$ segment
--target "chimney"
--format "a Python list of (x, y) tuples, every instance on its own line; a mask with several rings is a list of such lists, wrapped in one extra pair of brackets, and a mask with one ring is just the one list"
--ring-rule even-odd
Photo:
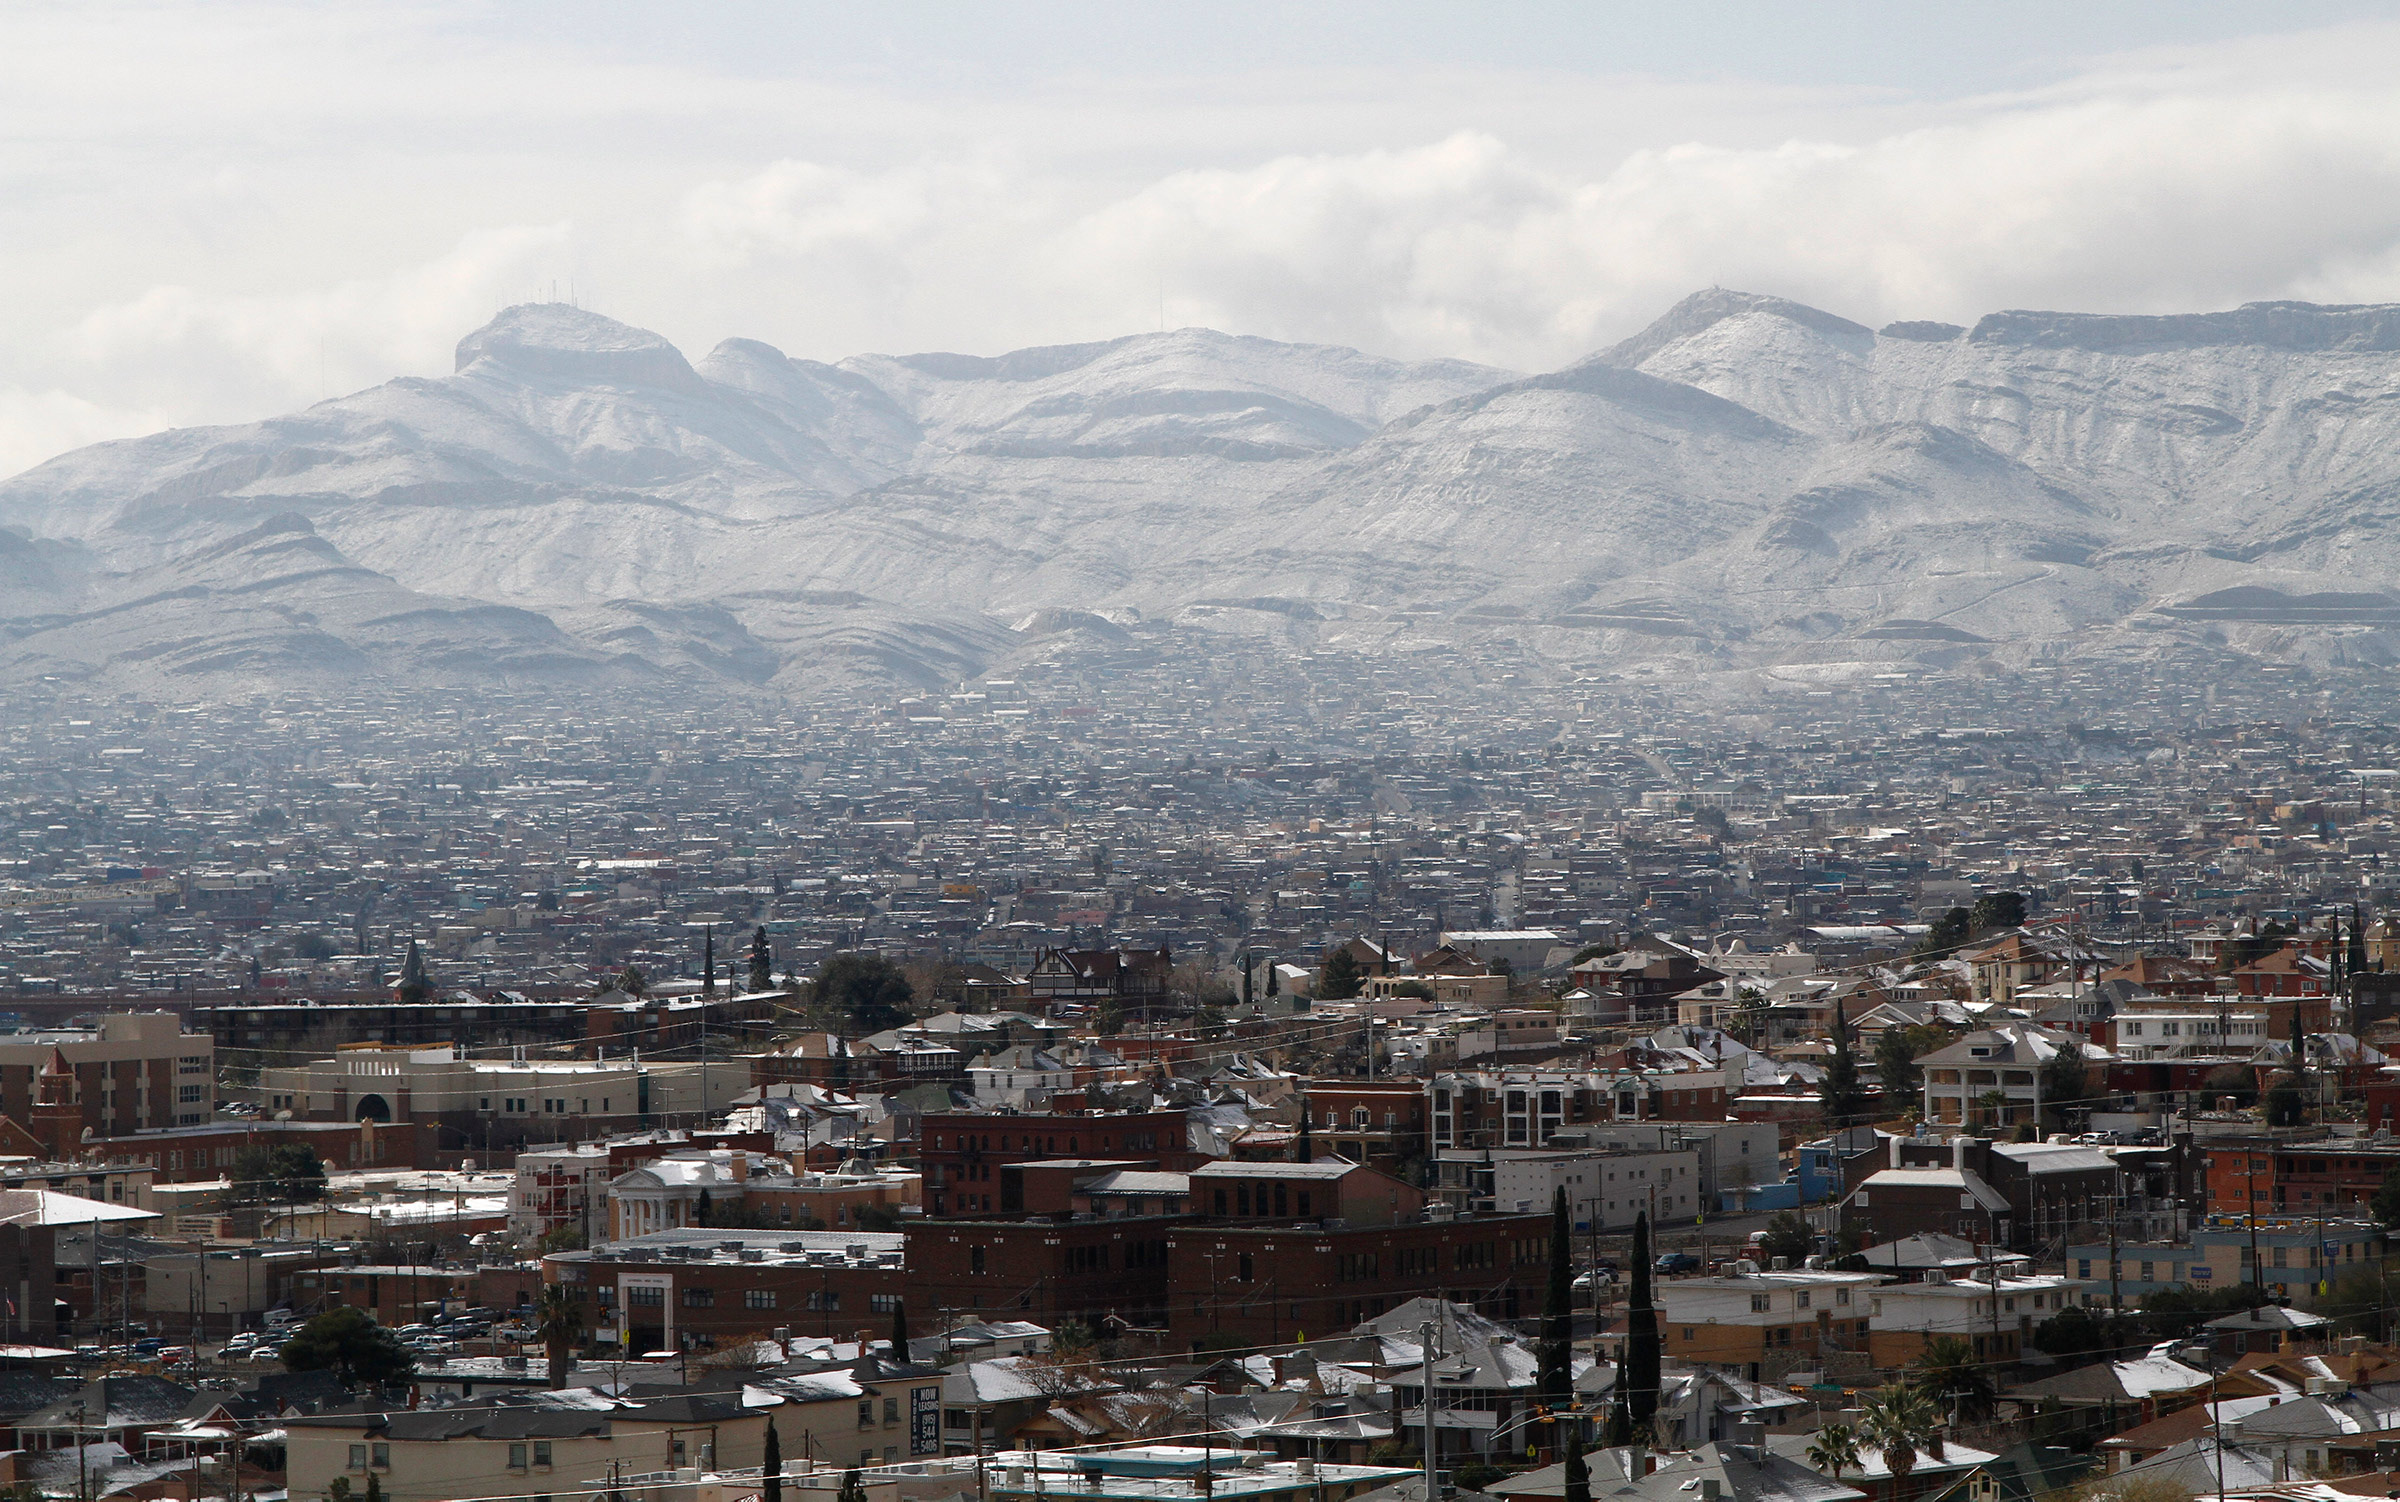
[(1963, 1174), (1968, 1171), (1968, 1152), (1971, 1139), (1967, 1135), (1962, 1134), (1952, 1139), (1953, 1169)]
[(736, 1148), (731, 1154), (731, 1177), (735, 1183), (744, 1183), (748, 1179), (750, 1168), (750, 1155), (747, 1150)]
[(1889, 1167), (1896, 1170), (1902, 1168), (1902, 1148), (1903, 1138), (1896, 1135), (1889, 1140)]

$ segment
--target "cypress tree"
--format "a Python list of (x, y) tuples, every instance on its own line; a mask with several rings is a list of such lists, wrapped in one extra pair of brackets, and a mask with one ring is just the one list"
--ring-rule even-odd
[(1625, 1392), (1629, 1417), (1636, 1432), (1648, 1432), (1656, 1416), (1660, 1394), (1661, 1349), (1657, 1312), (1653, 1302), (1649, 1220), (1646, 1210), (1637, 1215), (1631, 1258), (1633, 1264), (1624, 1368), (1620, 1375), (1620, 1386)]
[(1603, 1442), (1605, 1446), (1612, 1449), (1630, 1445), (1633, 1441), (1633, 1427), (1624, 1390), (1625, 1368), (1620, 1364), (1615, 1393), (1608, 1416)]
[(770, 948), (766, 929), (761, 925), (755, 929), (748, 966), (748, 991), (754, 994), (773, 989)]
[(1591, 1493), (1589, 1471), (1584, 1458), (1584, 1446), (1580, 1423), (1568, 1419), (1570, 1426), (1566, 1440), (1566, 1455), (1564, 1467), (1564, 1502), (1591, 1502)]
[(715, 994), (716, 985), (713, 952), (713, 926), (704, 927), (704, 957), (703, 996), (711, 996)]
[(2370, 963), (2364, 939), (2364, 928), (2363, 911), (2359, 904), (2353, 904), (2349, 954), (2348, 971), (2354, 981), (2356, 977), (2369, 971)]
[(904, 1301), (895, 1301), (891, 1337), (894, 1361), (905, 1364), (909, 1359), (908, 1330)]
[(427, 966), (417, 942), (411, 939), (405, 957), (398, 989), (398, 999), (405, 1003), (418, 1004), (431, 1000), (433, 988)]
[(1566, 1191), (1560, 1186), (1554, 1190), (1548, 1293), (1544, 1311), (1537, 1382), (1538, 1400), (1558, 1410), (1571, 1402), (1572, 1315), (1571, 1268), (1571, 1225)]
[(762, 1502), (781, 1502), (781, 1462), (779, 1434), (771, 1416), (767, 1426), (762, 1461)]
[(1837, 1000), (1832, 1054), (1820, 1083), (1821, 1109), (1829, 1126), (1837, 1130), (1855, 1123), (1865, 1112), (1867, 1103), (1865, 1091), (1859, 1080), (1855, 1058), (1852, 1053), (1842, 1004)]
[(1300, 1130), (1297, 1148), (1297, 1161), (1304, 1164), (1313, 1163), (1312, 1114), (1303, 1095), (1300, 1108)]

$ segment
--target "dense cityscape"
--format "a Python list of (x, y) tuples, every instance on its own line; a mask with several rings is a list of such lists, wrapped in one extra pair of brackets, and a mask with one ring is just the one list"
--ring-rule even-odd
[(1463, 661), (1437, 695), (1276, 651), (1202, 661), (1061, 652), (1035, 671), (822, 708), (422, 694), (192, 706), (75, 697), (11, 704), (0, 796), (0, 1231), (17, 1480), (47, 1495), (542, 1496), (585, 1488), (733, 1500), (782, 1486), (875, 1496), (1422, 1492), (1424, 1468), (1456, 1494), (1535, 1499), (1683, 1487), (1895, 1502), (2093, 1486), (2272, 1488), (2382, 1472), (2392, 1367), (2383, 1228), (2400, 1220), (2400, 931), (2385, 916), (2400, 760), (2371, 675), (2217, 674), (2211, 687), (2077, 666), (1984, 681), (1913, 672), (1675, 687), (1630, 674), (1551, 683)]

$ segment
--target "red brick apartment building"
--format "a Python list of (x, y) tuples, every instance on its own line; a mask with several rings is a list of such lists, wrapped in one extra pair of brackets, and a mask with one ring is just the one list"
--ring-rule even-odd
[(1052, 1159), (1115, 1159), (1169, 1171), (1187, 1171), (1213, 1159), (1211, 1155), (1192, 1148), (1188, 1112), (1176, 1110), (1146, 1113), (1053, 1115), (1016, 1115), (954, 1112), (926, 1114), (920, 1121), (920, 1155), (924, 1178), (924, 1202), (928, 1216), (1014, 1214), (1029, 1211), (1016, 1180), (1004, 1179), (1004, 1167)]
[(1354, 1162), (1387, 1164), (1424, 1155), (1427, 1114), (1427, 1095), (1421, 1082), (1384, 1082), (1312, 1080), (1304, 1085), (1301, 1100), (1309, 1116), (1312, 1141), (1317, 1149), (1338, 1154)]
[(1193, 1221), (1177, 1227), (1168, 1240), (1167, 1327), (1176, 1343), (1231, 1339), (1241, 1344), (1273, 1343), (1346, 1328), (1421, 1295), (1469, 1304), (1492, 1318), (1523, 1318), (1538, 1311), (1548, 1268), (1550, 1216), (1543, 1214), (1334, 1229), (1304, 1225), (1230, 1225)]
[(801, 1334), (886, 1333), (896, 1309), (921, 1333), (965, 1314), (1168, 1331), (1179, 1344), (1211, 1337), (1271, 1342), (1346, 1327), (1421, 1294), (1447, 1296), (1501, 1318), (1522, 1317), (1537, 1308), (1547, 1272), (1549, 1217), (1534, 1215), (1350, 1226), (1322, 1222), (1226, 1223), (1187, 1215), (999, 1220), (953, 1218), (910, 1225), (903, 1244), (889, 1236), (715, 1230), (674, 1233), (544, 1258), (543, 1280), (573, 1288), (595, 1329), (619, 1329), (640, 1351), (722, 1343), (783, 1328)]
[(2257, 1138), (2214, 1140), (2205, 1145), (2208, 1208), (2218, 1213), (2295, 1214), (2354, 1212), (2372, 1200), (2389, 1169), (2400, 1165), (2400, 1143), (2351, 1138), (2304, 1141)]

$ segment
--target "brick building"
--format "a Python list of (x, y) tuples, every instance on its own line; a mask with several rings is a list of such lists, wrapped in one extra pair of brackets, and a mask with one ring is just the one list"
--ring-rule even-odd
[(1008, 1179), (1001, 1171), (1011, 1165), (1054, 1159), (1110, 1159), (1170, 1171), (1186, 1171), (1226, 1155), (1208, 1127), (1181, 1110), (1142, 1113), (1025, 1115), (956, 1112), (928, 1113), (919, 1122), (924, 1205), (930, 1216), (1026, 1213), (1021, 1179)]
[(101, 1136), (204, 1123), (213, 1115), (216, 1073), (214, 1040), (205, 1034), (187, 1033), (174, 1013), (106, 1013), (94, 1029), (44, 1029), (0, 1037), (0, 1114), (29, 1125), (37, 1099), (39, 1074), (57, 1063), (73, 1080), (69, 1098), (81, 1113), (81, 1123)]
[(2216, 1213), (2295, 1214), (2353, 1212), (2371, 1201), (2389, 1169), (2400, 1166), (2400, 1142), (2355, 1138), (2292, 1139), (2260, 1137), (2212, 1139), (2204, 1150), (2207, 1208)]
[(247, 1120), (147, 1131), (93, 1140), (88, 1148), (118, 1157), (138, 1157), (154, 1166), (156, 1183), (204, 1182), (225, 1177), (245, 1148), (302, 1145), (312, 1150), (331, 1172), (383, 1168), (433, 1168), (432, 1131), (412, 1122), (390, 1123)]
[[(799, 1334), (847, 1337), (864, 1328), (885, 1336), (901, 1300), (924, 1300), (904, 1264), (903, 1237), (893, 1234), (685, 1228), (661, 1231), (592, 1249), (552, 1253), (541, 1261), (543, 1282), (570, 1287), (602, 1349), (622, 1348), (628, 1355), (708, 1346), (783, 1329)], [(930, 1324), (933, 1313), (911, 1309), (911, 1325)]]
[(298, 1266), (290, 1272), (287, 1297), (293, 1310), (307, 1315), (342, 1306), (371, 1310), (379, 1322), (390, 1328), (421, 1320), (429, 1313), (474, 1304), (480, 1285), (473, 1268), (447, 1268), (429, 1265), (389, 1265), (363, 1264)]
[(1176, 1342), (1274, 1343), (1306, 1334), (1342, 1330), (1421, 1295), (1466, 1304), (1498, 1320), (1528, 1317), (1538, 1312), (1548, 1273), (1551, 1216), (1542, 1214), (1414, 1221), (1410, 1224), (1360, 1227), (1297, 1224), (1237, 1225), (1192, 1221), (1175, 1226), (1167, 1238), (1166, 1324)]
[(1113, 1321), (1150, 1328), (1165, 1326), (1170, 1290), (1167, 1247), (1186, 1217), (1158, 1216), (1110, 1219), (1017, 1221), (953, 1220), (908, 1228), (909, 1298), (926, 1306), (909, 1310), (912, 1325), (963, 1313), (983, 1313), (1053, 1325), (1066, 1318), (1094, 1325)]
[(1314, 1079), (1306, 1082), (1301, 1089), (1301, 1106), (1308, 1113), (1313, 1143), (1321, 1150), (1337, 1153), (1353, 1162), (1372, 1163), (1388, 1169), (1403, 1159), (1421, 1158), (1426, 1150), (1427, 1094), (1420, 1082), (1360, 1081)]

